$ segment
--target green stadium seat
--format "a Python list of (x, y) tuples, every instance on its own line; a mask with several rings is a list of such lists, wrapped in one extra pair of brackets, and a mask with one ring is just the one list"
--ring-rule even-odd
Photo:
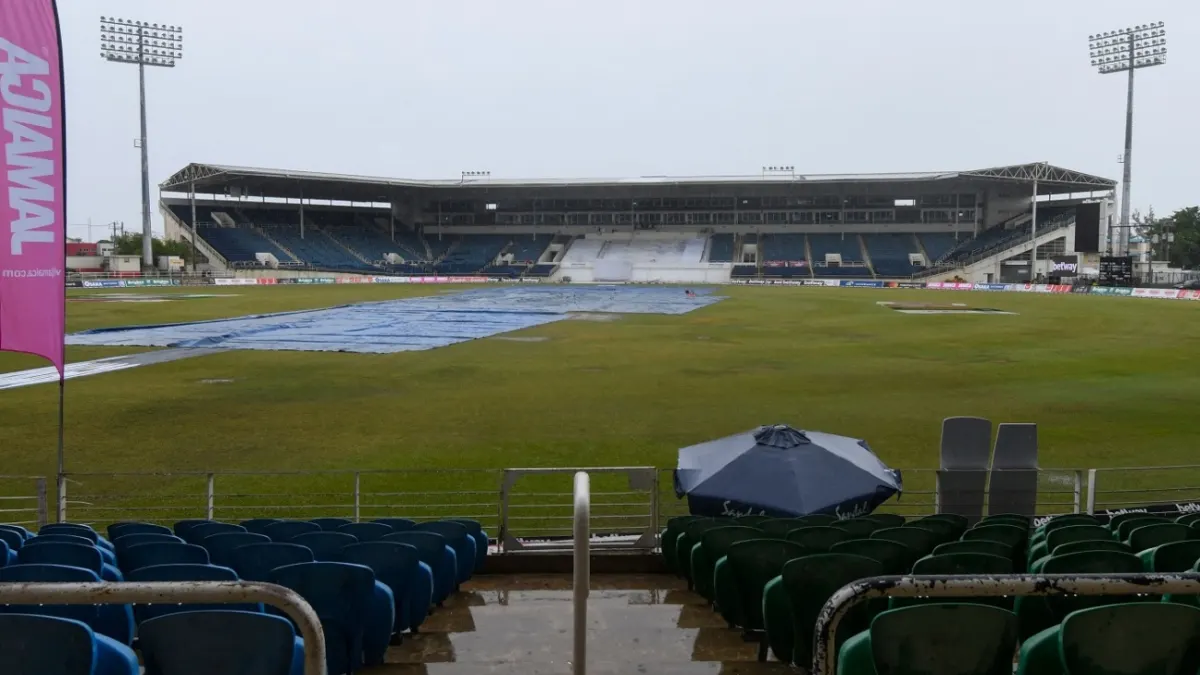
[(1072, 525), (1055, 529), (1047, 533), (1043, 539), (1035, 544), (1032, 544), (1027, 557), (1027, 562), (1031, 563), (1047, 555), (1058, 546), (1067, 543), (1082, 541), (1112, 541), (1112, 534), (1107, 528), (1097, 525)]
[(1017, 675), (1191, 675), (1200, 671), (1200, 609), (1181, 605), (1137, 602), (1081, 610), (1071, 613), (1059, 625), (1047, 628), (1024, 642), (1019, 653)]
[(856, 518), (839, 521), (830, 526), (844, 530), (856, 538), (867, 538), (874, 531), (882, 528), (878, 523), (862, 518)]
[(874, 513), (864, 517), (865, 519), (876, 523), (882, 528), (900, 527), (906, 523), (907, 519), (903, 516), (898, 514), (884, 513)]
[(956, 541), (962, 534), (966, 530), (965, 526), (960, 528), (958, 524), (945, 519), (935, 519), (931, 517), (907, 523), (905, 527), (917, 528), (932, 532), (935, 536), (935, 541), (940, 544)]
[(1193, 570), (1200, 561), (1200, 539), (1190, 539), (1186, 540), (1167, 543), (1140, 551), (1137, 555), (1143, 562), (1145, 571), (1153, 573), (1183, 573)]
[(676, 544), (686, 525), (691, 522), (702, 519), (704, 517), (688, 515), (675, 517), (669, 519), (660, 539), (660, 548), (667, 568), (671, 573), (680, 574), (680, 570), (676, 553)]
[(1107, 524), (1110, 529), (1114, 532), (1116, 532), (1120, 524), (1127, 520), (1145, 517), (1151, 515), (1143, 511), (1131, 511), (1111, 516)]
[(1130, 534), (1134, 529), (1157, 523), (1171, 523), (1170, 519), (1159, 516), (1154, 516), (1142, 515), (1142, 516), (1123, 520), (1117, 527), (1116, 532), (1118, 540), (1127, 542)]
[[(998, 575), (1011, 574), (1013, 567), (1011, 557), (976, 553), (953, 553), (926, 556), (915, 562), (912, 568), (912, 575)], [(1003, 597), (984, 597), (975, 599), (964, 599), (956, 598), (953, 602), (968, 602), (989, 605), (1012, 611), (1013, 598)], [(947, 599), (929, 598), (895, 598), (889, 598), (889, 608), (893, 609), (918, 604), (945, 602)]]
[[(1200, 608), (1200, 595), (1180, 595), (1168, 594), (1163, 597), (1162, 602), (1167, 603), (1183, 604), (1195, 607)], [(1192, 569), (1192, 571), (1200, 574), (1200, 560), (1196, 564)]]
[(1190, 526), (1197, 523), (1200, 523), (1200, 512), (1195, 513), (1185, 514), (1176, 518), (1174, 522)]
[[(773, 579), (781, 574), (784, 566), (788, 561), (808, 555), (814, 552), (794, 542), (779, 540), (760, 539), (738, 542), (729, 547), (728, 561), (733, 581), (736, 587), (742, 615), (741, 627), (747, 631), (761, 631), (763, 627), (763, 594), (765, 586)], [(765, 638), (762, 644), (766, 646)]]
[(760, 524), (769, 520), (774, 520), (776, 517), (761, 515), (746, 515), (734, 517), (733, 520), (735, 525), (756, 527)]
[(1128, 544), (1111, 539), (1107, 540), (1085, 540), (1066, 543), (1060, 545), (1054, 548), (1049, 555), (1064, 555), (1077, 552), (1095, 550), (1105, 550), (1127, 552), (1133, 552)]
[(912, 551), (912, 555), (919, 558), (929, 554), (933, 550), (936, 540), (935, 534), (926, 529), (907, 527), (891, 527), (877, 530), (870, 535), (869, 539), (880, 539), (898, 542), (905, 545)]
[(703, 597), (711, 602), (714, 600), (713, 587), (713, 579), (716, 562), (727, 555), (729, 547), (736, 542), (763, 538), (764, 533), (758, 528), (733, 525), (717, 527), (706, 530), (701, 536), (699, 541), (693, 548), (690, 554), (690, 567), (694, 590)]
[(971, 540), (969, 541), (954, 541), (941, 544), (935, 547), (933, 551), (933, 555), (939, 555), (957, 553), (976, 553), (1004, 557), (1011, 560), (1013, 553), (1013, 547), (999, 542), (984, 540)]
[[(807, 668), (811, 662), (813, 633), (819, 612), (832, 595), (842, 587), (858, 580), (882, 575), (884, 569), (877, 561), (860, 556), (829, 553), (819, 553), (792, 560), (785, 564), (781, 575), (771, 580), (764, 590), (763, 606), (764, 624), (769, 646), (778, 660)], [(866, 604), (859, 604), (843, 617), (838, 627), (838, 645), (850, 636), (868, 628), (870, 618)]]
[(1017, 514), (995, 514), (995, 515), (984, 516), (978, 525), (987, 525), (1002, 524), (1020, 527), (1028, 531), (1032, 529), (1031, 518)]
[(956, 514), (934, 514), (909, 523), (911, 524), (929, 522), (941, 522), (950, 524), (956, 529), (956, 536), (960, 536), (969, 527), (970, 522), (966, 517)]
[[(1107, 604), (1117, 604), (1130, 601), (1129, 596), (1025, 596), (1016, 598), (1015, 611), (1018, 617), (1022, 639), (1026, 639), (1059, 622), (1071, 612)], [(1115, 551), (1085, 551), (1061, 556), (1050, 556), (1043, 562), (1040, 573), (1048, 574), (1137, 574), (1143, 571), (1142, 561), (1134, 554)]]
[(1011, 611), (983, 605), (954, 603), (941, 603), (906, 607), (882, 613), (873, 620), (869, 629), (850, 638), (840, 649), (837, 670), (838, 675), (1011, 675), (1018, 638), (1017, 619)]
[(985, 525), (981, 524), (966, 531), (961, 537), (965, 541), (981, 540), (998, 542), (1013, 547), (1018, 547), (1023, 543), (1026, 537), (1026, 531), (1022, 528), (1011, 525)]
[(851, 535), (843, 529), (824, 526), (810, 526), (796, 529), (789, 532), (786, 537), (787, 540), (800, 544), (806, 548), (814, 551), (825, 552), (830, 550), (835, 544), (852, 539)]
[(1185, 525), (1174, 523), (1156, 523), (1132, 529), (1126, 542), (1134, 552), (1138, 552), (1153, 548), (1164, 544), (1185, 541), (1193, 538), (1200, 533)]
[(1056, 516), (1046, 523), (1035, 529), (1030, 538), (1031, 544), (1040, 541), (1050, 532), (1058, 528), (1085, 525), (1099, 525), (1100, 523), (1095, 517), (1088, 514), (1067, 514)]
[(809, 514), (795, 519), (800, 522), (802, 526), (818, 526), (829, 525), (840, 520), (835, 516), (824, 514)]
[(704, 532), (710, 529), (731, 525), (731, 521), (727, 519), (710, 519), (706, 518), (689, 522), (685, 526), (682, 534), (676, 540), (676, 564), (680, 575), (687, 579), (689, 590), (693, 585), (690, 565), (691, 559), (691, 550), (699, 541)]
[(776, 538), (785, 539), (788, 532), (805, 526), (799, 519), (793, 518), (779, 518), (765, 521), (756, 526), (764, 534), (772, 538)]
[(875, 560), (881, 564), (885, 575), (895, 575), (908, 573), (915, 559), (914, 552), (907, 546), (899, 542), (880, 539), (855, 539), (838, 543), (831, 548), (829, 552), (862, 556)]

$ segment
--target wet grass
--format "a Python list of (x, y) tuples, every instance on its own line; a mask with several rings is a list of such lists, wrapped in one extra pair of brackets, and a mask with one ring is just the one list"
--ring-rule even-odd
[[(971, 414), (1002, 422), (1038, 422), (1043, 467), (1091, 467), (1196, 463), (1195, 403), (1200, 395), (1200, 304), (1101, 297), (824, 288), (726, 288), (729, 300), (684, 316), (629, 315), (612, 322), (566, 321), (521, 331), (515, 336), (545, 338), (537, 343), (487, 339), (424, 352), (378, 355), (242, 351), (197, 358), (71, 381), (67, 388), (67, 455), (69, 472), (158, 471), (257, 471), (490, 469), (519, 466), (673, 466), (676, 448), (775, 421), (863, 438), (894, 468), (934, 468), (942, 418)], [(443, 292), (446, 288), (394, 286), (309, 286), (303, 287), (149, 290), (149, 294), (215, 292), (227, 297), (141, 304), (72, 302), (69, 306), (69, 329), (207, 319)], [(0, 392), (0, 473), (54, 475), (56, 387), (40, 386)], [(304, 476), (223, 478), (217, 490), (230, 515), (276, 503), (351, 508), (352, 474), (331, 477)], [(164, 506), (190, 512), (202, 508), (203, 475), (178, 479), (76, 477), (70, 493), (99, 506), (161, 500)], [(498, 474), (436, 471), (382, 479), (366, 491), (379, 512), (418, 498), (407, 493), (497, 492)], [(961, 302), (1010, 311), (1017, 315), (904, 315), (876, 306), (879, 300)], [(43, 365), (28, 357), (2, 354), (0, 371)], [(72, 361), (114, 355), (123, 350), (72, 347)], [(1146, 487), (1151, 481), (1128, 474), (1111, 476), (1112, 486)]]

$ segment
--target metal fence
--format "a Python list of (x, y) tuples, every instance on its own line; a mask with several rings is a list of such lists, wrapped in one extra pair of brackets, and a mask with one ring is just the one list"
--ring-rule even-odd
[[(65, 517), (73, 521), (103, 524), (129, 519), (165, 522), (201, 517), (232, 521), (255, 517), (304, 518), (334, 515), (364, 521), (382, 517), (405, 517), (421, 520), (450, 517), (478, 519), (505, 552), (570, 546), (573, 502), (571, 476), (580, 469), (591, 475), (591, 521), (595, 547), (652, 549), (667, 518), (687, 513), (686, 501), (675, 497), (671, 470), (648, 467), (454, 469), (351, 471), (76, 473), (66, 475), (63, 489)], [(1181, 466), (1038, 470), (1036, 513), (1040, 515), (1118, 510), (1165, 503), (1164, 510), (1190, 511), (1200, 502), (1200, 465)], [(38, 525), (47, 521), (45, 480), (37, 477), (0, 477), (0, 520)], [(879, 510), (913, 517), (937, 512), (938, 471), (930, 469), (906, 469), (902, 471), (905, 491)]]

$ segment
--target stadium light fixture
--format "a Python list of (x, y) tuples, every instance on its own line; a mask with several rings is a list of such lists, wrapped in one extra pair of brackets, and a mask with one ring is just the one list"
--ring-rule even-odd
[(767, 166), (763, 165), (761, 169), (762, 174), (765, 178), (768, 175), (787, 175), (795, 178), (795, 167), (791, 165), (773, 165)]
[(461, 171), (461, 182), (464, 183), (474, 179), (480, 179), (485, 180), (489, 179), (491, 175), (491, 171)]
[(145, 81), (145, 66), (173, 68), (183, 55), (183, 36), (181, 27), (105, 16), (100, 16), (100, 39), (101, 57), (109, 62), (138, 65), (139, 78), (140, 116), (140, 137), (136, 144), (141, 153), (143, 260), (143, 267), (153, 267), (152, 239), (148, 159)]
[(1128, 255), (1129, 248), (1132, 139), (1134, 91), (1134, 72), (1140, 69), (1166, 64), (1167, 46), (1165, 23), (1160, 21), (1092, 35), (1088, 38), (1091, 63), (1102, 74), (1127, 73), (1127, 99), (1124, 150), (1121, 160), (1123, 167), (1120, 222), (1118, 240), (1119, 254)]

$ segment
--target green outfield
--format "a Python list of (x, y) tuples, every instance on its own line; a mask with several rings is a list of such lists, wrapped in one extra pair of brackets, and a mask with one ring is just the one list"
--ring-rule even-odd
[[(1185, 464), (1197, 461), (1195, 405), (1200, 393), (1200, 303), (1085, 296), (862, 289), (729, 287), (717, 290), (730, 299), (683, 316), (624, 315), (611, 322), (563, 321), (512, 334), (541, 341), (485, 339), (430, 351), (383, 355), (282, 352), (233, 352), (73, 380), (67, 384), (66, 434), (69, 471), (390, 469), (536, 466), (673, 465), (678, 447), (774, 422), (865, 438), (891, 467), (935, 467), (941, 419), (959, 414), (1039, 424), (1042, 467)], [(228, 296), (153, 303), (70, 302), (68, 329), (195, 320), (447, 292), (438, 287), (346, 285), (145, 290), (145, 294), (212, 293)], [(57, 387), (44, 385), (0, 392), (0, 457), (4, 474), (54, 475)], [(1010, 315), (904, 314), (881, 307), (879, 301), (957, 303), (1014, 313)], [(0, 372), (37, 366), (37, 359), (0, 354)], [(109, 348), (69, 349), (71, 361), (123, 353)], [(95, 482), (95, 491), (129, 489)], [(439, 474), (447, 486), (461, 479)]]

